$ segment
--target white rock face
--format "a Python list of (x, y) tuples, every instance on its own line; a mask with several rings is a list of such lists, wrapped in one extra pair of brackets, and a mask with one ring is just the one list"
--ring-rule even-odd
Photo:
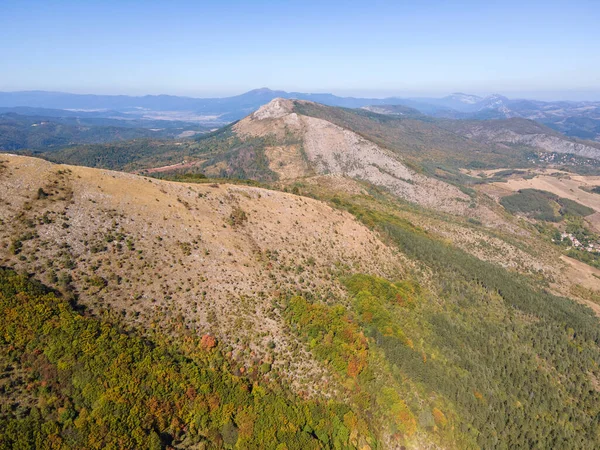
[(276, 98), (267, 104), (259, 108), (252, 116), (255, 119), (261, 120), (270, 119), (278, 119), (283, 117), (293, 112), (293, 101), (281, 98)]
[(385, 188), (394, 194), (407, 200), (421, 205), (455, 213), (462, 212), (467, 208), (468, 196), (455, 187), (435, 179), (418, 174), (404, 165), (395, 154), (365, 139), (353, 132), (321, 119), (301, 115), (304, 126), (304, 148), (306, 155), (314, 167), (317, 173), (342, 175), (347, 177), (366, 181)]
[[(407, 167), (399, 155), (368, 140), (356, 133), (325, 120), (296, 113), (294, 100), (277, 98), (262, 107), (253, 114), (234, 125), (234, 131), (243, 136), (258, 136), (273, 135), (283, 139), (287, 133), (291, 133), (302, 142), (303, 156), (297, 157), (305, 159), (304, 176), (313, 174), (347, 177), (351, 179), (366, 181), (381, 187), (406, 200), (428, 207), (456, 214), (474, 214), (478, 211), (469, 208), (470, 197), (457, 188), (442, 181), (419, 174)], [(268, 149), (267, 155), (289, 163), (290, 155), (299, 151), (295, 146), (279, 146), (275, 149)], [(275, 161), (275, 169), (282, 178), (289, 178), (286, 173), (280, 173), (279, 166)], [(298, 170), (299, 164), (285, 164), (280, 167), (292, 167)], [(298, 176), (297, 170), (293, 175)]]

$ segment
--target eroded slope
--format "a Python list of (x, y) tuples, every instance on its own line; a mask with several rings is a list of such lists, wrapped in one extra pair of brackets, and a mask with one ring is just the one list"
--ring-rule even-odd
[[(298, 177), (302, 173), (306, 176), (313, 174), (334, 174), (367, 181), (377, 186), (385, 187), (403, 199), (429, 207), (452, 213), (468, 213), (470, 198), (456, 187), (433, 178), (424, 176), (407, 167), (395, 154), (362, 137), (354, 132), (322, 119), (306, 116), (295, 112), (296, 103), (311, 103), (279, 99), (275, 99), (235, 125), (234, 129), (237, 134), (243, 137), (274, 135), (278, 140), (293, 135), (296, 139), (293, 145), (277, 146), (277, 154), (286, 156), (287, 160), (294, 163), (271, 164), (270, 167), (283, 179), (291, 178), (290, 167), (294, 177)], [(275, 149), (266, 149), (267, 156), (276, 154)], [(284, 156), (278, 156), (278, 161), (284, 161)], [(304, 170), (297, 169), (304, 166)]]

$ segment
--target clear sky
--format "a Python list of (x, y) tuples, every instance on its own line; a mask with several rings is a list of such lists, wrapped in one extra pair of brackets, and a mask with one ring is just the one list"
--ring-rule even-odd
[(544, 98), (600, 99), (600, 0), (542, 1), (519, 0), (445, 1), (310, 0), (296, 1), (162, 1), (106, 0), (52, 1), (0, 0), (0, 90), (56, 90), (81, 93), (166, 94), (200, 96), (237, 94), (258, 87), (309, 92), (332, 92), (342, 95), (442, 95), (457, 91), (482, 94), (497, 92), (508, 95)]

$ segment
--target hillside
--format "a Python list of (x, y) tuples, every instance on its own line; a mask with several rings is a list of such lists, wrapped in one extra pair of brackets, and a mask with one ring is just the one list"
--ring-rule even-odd
[(397, 116), (412, 117), (423, 117), (423, 114), (417, 109), (402, 105), (383, 105), (379, 106), (366, 106), (361, 109), (379, 114), (384, 114)]
[(393, 113), (393, 106), (379, 107), (379, 112), (333, 108), (309, 102), (296, 102), (296, 109), (298, 113), (327, 120), (339, 126), (350, 129), (371, 141), (396, 153), (432, 175), (464, 183), (473, 180), (461, 180), (457, 173), (457, 168), (485, 168), (502, 167), (523, 168), (561, 165), (576, 171), (597, 169), (598, 146), (595, 142), (574, 140), (536, 122), (524, 119), (490, 120), (453, 120), (411, 116), (403, 117)]
[(520, 152), (501, 149), (493, 145), (487, 146), (464, 137), (438, 126), (436, 119), (428, 118), (415, 119), (410, 117), (406, 118), (384, 114), (379, 114), (368, 111), (333, 108), (313, 103), (297, 102), (297, 113), (329, 121), (341, 127), (349, 129), (385, 148), (420, 165), (431, 166), (462, 167), (472, 165), (484, 165), (489, 166), (525, 163), (525, 159)]
[[(315, 174), (326, 175), (339, 175), (368, 182), (374, 185), (384, 187), (396, 195), (411, 202), (449, 212), (466, 212), (471, 197), (456, 188), (433, 178), (424, 176), (409, 168), (397, 154), (379, 146), (347, 128), (342, 128), (329, 121), (297, 113), (295, 108), (301, 108), (305, 102), (277, 99), (257, 111), (233, 126), (235, 133), (243, 138), (273, 138), (277, 144), (265, 148), (264, 152), (271, 171), (277, 174), (278, 179), (298, 178)], [(211, 174), (210, 167), (205, 172)]]
[[(224, 448), (285, 443), (288, 448), (489, 448), (501, 441), (511, 448), (562, 446), (575, 442), (578, 448), (597, 448), (598, 386), (600, 357), (598, 319), (590, 309), (554, 293), (584, 289), (578, 301), (594, 307), (593, 285), (579, 286), (556, 252), (532, 226), (510, 235), (457, 218), (441, 216), (402, 202), (361, 182), (329, 175), (309, 177), (298, 187), (314, 198), (254, 187), (210, 182), (191, 184), (163, 181), (130, 174), (81, 167), (55, 165), (32, 157), (0, 156), (0, 265), (31, 276), (57, 290), (52, 297), (36, 282), (6, 271), (1, 272), (0, 303), (5, 318), (0, 353), (4, 365), (2, 403), (14, 405), (0, 409), (0, 422), (7, 431), (0, 442), (9, 447), (25, 439), (49, 439), (81, 447), (155, 447), (193, 448), (198, 444)], [(296, 121), (284, 101), (235, 126), (258, 134), (267, 120), (284, 134)], [(343, 134), (337, 127), (311, 118), (297, 120), (328, 136)], [(333, 167), (334, 161), (316, 143), (305, 151)], [(344, 145), (363, 147), (351, 135)], [(126, 374), (116, 361), (128, 361)], [(566, 427), (550, 426), (562, 419)]]
[[(36, 259), (49, 262), (40, 276), (69, 269), (70, 281), (83, 304), (127, 310), (130, 315), (152, 321), (157, 313), (165, 308), (175, 317), (182, 314), (187, 325), (223, 336), (232, 336), (250, 331), (227, 322), (207, 322), (207, 317), (224, 317), (224, 312), (236, 308), (247, 326), (262, 328), (267, 331), (271, 326), (263, 319), (272, 306), (268, 297), (278, 290), (312, 290), (314, 294), (339, 293), (340, 284), (331, 279), (335, 266), (349, 265), (358, 271), (372, 272), (382, 275), (398, 274), (391, 252), (363, 226), (357, 224), (348, 213), (342, 214), (316, 201), (274, 191), (234, 185), (189, 185), (157, 181), (132, 175), (71, 166), (62, 168), (40, 160), (21, 157), (8, 157), (9, 166), (3, 170), (3, 242), (10, 236), (29, 236), (28, 223), (32, 220), (43, 224), (34, 239), (21, 239), (23, 255), (35, 248)], [(253, 328), (246, 338), (253, 351), (263, 352), (267, 342), (251, 342), (259, 333)], [(255, 295), (266, 295), (264, 304), (244, 301)], [(39, 188), (49, 196), (32, 203), (28, 199), (36, 197)], [(206, 300), (204, 306), (188, 299), (189, 294)], [(93, 277), (102, 279), (103, 286), (94, 286)], [(98, 295), (106, 285), (111, 295)], [(191, 290), (180, 290), (192, 279)], [(278, 342), (278, 352), (287, 347), (283, 342)], [(327, 248), (323, 252), (322, 239), (327, 239)], [(354, 236), (350, 243), (342, 236)], [(148, 224), (149, 216), (157, 219)], [(146, 278), (152, 272), (152, 281)]]
[[(184, 142), (141, 141), (100, 146), (75, 147), (46, 156), (52, 161), (118, 169), (135, 170), (162, 176), (181, 173), (201, 173), (212, 177), (248, 179), (266, 182), (284, 181), (319, 175), (342, 175), (386, 188), (401, 198), (428, 207), (452, 213), (490, 215), (469, 206), (472, 200), (465, 192), (436, 178), (436, 171), (424, 176), (415, 164), (424, 164), (436, 155), (444, 155), (445, 160), (458, 160), (456, 152), (460, 151), (465, 157), (478, 148), (468, 140), (423, 121), (411, 120), (406, 130), (404, 122), (368, 112), (329, 108), (310, 102), (276, 99), (241, 121), (207, 136)], [(320, 110), (328, 118), (318, 117)]]
[(570, 154), (585, 158), (600, 160), (600, 144), (589, 141), (577, 141), (569, 138), (545, 126), (531, 120), (515, 118), (513, 119), (477, 121), (447, 121), (440, 124), (445, 128), (471, 139), (487, 144), (498, 143), (513, 145), (525, 145), (546, 152), (553, 153)]
[(354, 110), (329, 107), (308, 101), (276, 99), (240, 121), (207, 135), (182, 141), (138, 140), (121, 143), (90, 146), (77, 146), (45, 156), (52, 161), (136, 172), (163, 178), (193, 174), (217, 178), (250, 180), (281, 185), (320, 175), (339, 175), (383, 188), (406, 201), (439, 211), (473, 217), (488, 225), (509, 227), (494, 204), (477, 197), (471, 186), (482, 182), (475, 177), (466, 176), (463, 169), (539, 167), (553, 166), (564, 167), (581, 172), (596, 172), (599, 162), (564, 152), (578, 152), (584, 156), (595, 148), (571, 141), (558, 133), (534, 122), (522, 119), (487, 121), (452, 121), (381, 114), (366, 110)]
[(397, 104), (411, 107), (433, 117), (451, 119), (474, 120), (520, 118), (534, 120), (539, 123), (550, 127), (570, 137), (598, 141), (600, 137), (600, 101), (543, 101), (527, 99), (510, 99), (497, 93), (483, 98), (477, 96), (460, 93), (456, 93), (442, 98), (397, 99)]
[[(469, 121), (437, 119), (413, 113), (402, 106), (374, 106), (356, 110), (327, 106), (313, 102), (298, 100), (286, 100), (296, 115), (320, 119), (352, 132), (379, 147), (391, 152), (406, 163), (432, 176), (463, 184), (473, 180), (466, 180), (459, 173), (460, 168), (544, 167), (550, 165), (569, 167), (577, 171), (596, 171), (598, 163), (591, 159), (597, 157), (598, 149), (594, 142), (576, 141), (535, 122), (523, 119)], [(181, 169), (193, 167), (196, 172), (208, 167), (213, 175), (218, 171), (220, 176), (274, 181), (278, 175), (269, 167), (268, 158), (263, 154), (266, 147), (286, 146), (290, 139), (300, 142), (304, 137), (300, 131), (285, 137), (279, 135), (277, 143), (265, 129), (251, 140), (248, 135), (238, 134), (235, 123), (211, 134), (199, 137), (192, 141), (167, 141), (151, 140), (90, 146), (77, 146), (46, 156), (56, 162), (76, 164), (132, 171), (182, 165)], [(402, 116), (394, 112), (394, 108), (410, 112)], [(234, 155), (244, 155), (241, 159)]]

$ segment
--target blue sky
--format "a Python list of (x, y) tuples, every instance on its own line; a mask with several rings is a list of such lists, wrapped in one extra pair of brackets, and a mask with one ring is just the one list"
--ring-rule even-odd
[(336, 93), (342, 95), (442, 95), (456, 91), (483, 94), (497, 92), (512, 96), (547, 98), (600, 99), (600, 1), (414, 1), (218, 1), (50, 1), (0, 0), (0, 90), (44, 89), (84, 93), (153, 94), (162, 93), (197, 96), (230, 95), (265, 86), (275, 89)]

